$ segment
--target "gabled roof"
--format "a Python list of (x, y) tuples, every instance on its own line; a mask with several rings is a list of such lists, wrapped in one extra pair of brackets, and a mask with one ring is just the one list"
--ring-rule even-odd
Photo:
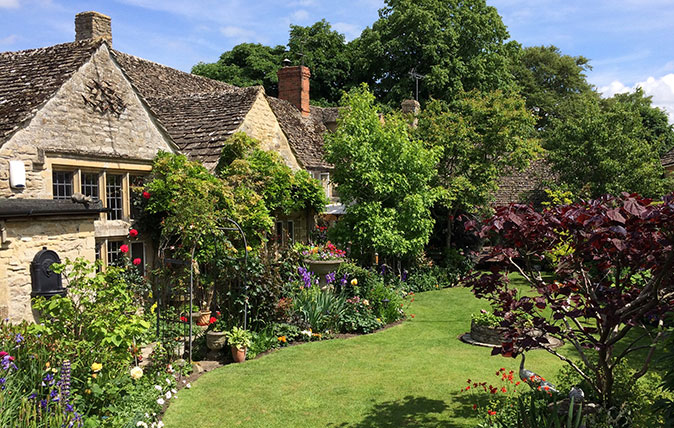
[(31, 119), (42, 105), (47, 102), (70, 77), (85, 63), (89, 60), (95, 50), (99, 48), (102, 42), (87, 40), (56, 45), (50, 47), (12, 52), (0, 53), (0, 145)]
[(282, 130), (286, 136), (291, 147), (301, 165), (305, 168), (310, 169), (331, 169), (332, 165), (326, 162), (323, 158), (323, 135), (327, 130), (323, 123), (323, 117), (320, 110), (312, 106), (310, 117), (303, 117), (299, 110), (287, 101), (268, 96), (267, 99), (277, 119)]
[(159, 97), (145, 98), (153, 111), (165, 127), (181, 150), (191, 157), (200, 161), (208, 168), (214, 168), (219, 160), (225, 140), (240, 126), (248, 112), (251, 108), (261, 88), (256, 86), (248, 88), (238, 88), (232, 91), (210, 94), (198, 94), (169, 97)]
[(674, 166), (674, 149), (673, 149), (668, 152), (662, 157), (661, 161), (664, 167), (670, 167)]

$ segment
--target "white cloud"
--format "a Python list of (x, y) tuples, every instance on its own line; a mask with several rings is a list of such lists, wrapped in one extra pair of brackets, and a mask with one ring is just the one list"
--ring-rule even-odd
[(230, 39), (233, 43), (237, 44), (242, 43), (267, 43), (267, 40), (263, 37), (257, 32), (252, 30), (237, 26), (224, 26), (220, 28), (221, 34)]
[(638, 82), (630, 88), (619, 81), (613, 81), (610, 85), (598, 88), (604, 97), (609, 97), (619, 93), (629, 92), (641, 87), (646, 95), (652, 96), (652, 102), (653, 106), (659, 107), (666, 111), (669, 117), (670, 123), (674, 123), (674, 72), (658, 78), (650, 77), (645, 81)]
[(348, 42), (360, 36), (361, 32), (361, 28), (356, 25), (348, 23), (342, 22), (336, 22), (338, 23), (332, 24), (332, 28), (336, 31), (343, 34)]
[(18, 40), (18, 36), (14, 34), (13, 34), (3, 38), (0, 38), (0, 46), (5, 45), (10, 45), (14, 43), (14, 42)]
[(0, 8), (18, 8), (19, 6), (19, 1), (17, 0), (0, 0)]
[(303, 9), (301, 9), (292, 13), (290, 17), (290, 20), (295, 23), (300, 22), (306, 21), (309, 17), (309, 12)]

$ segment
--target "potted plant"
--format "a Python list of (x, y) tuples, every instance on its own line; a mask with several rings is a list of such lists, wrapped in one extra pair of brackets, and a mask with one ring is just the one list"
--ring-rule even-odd
[(224, 318), (219, 319), (211, 318), (210, 322), (208, 330), (206, 333), (206, 338), (207, 346), (210, 350), (217, 351), (223, 348), (227, 340), (226, 332), (227, 328), (226, 322)]
[(246, 352), (251, 344), (252, 334), (247, 330), (235, 326), (230, 330), (225, 333), (228, 342), (231, 347), (232, 356), (235, 362), (239, 363), (244, 361), (246, 357)]
[(200, 314), (196, 322), (198, 326), (205, 326), (209, 325), (210, 315), (211, 317), (211, 312), (206, 302), (204, 300), (201, 307)]
[(329, 273), (334, 272), (338, 269), (339, 265), (346, 260), (346, 255), (345, 251), (339, 249), (329, 241), (325, 244), (308, 247), (301, 251), (304, 261), (311, 272), (318, 276), (320, 288), (324, 288), (328, 285), (325, 276)]
[(492, 345), (500, 345), (503, 341), (504, 335), (507, 330), (499, 325), (503, 320), (503, 318), (497, 316), (492, 313), (482, 309), (479, 314), (472, 314), (471, 319), (471, 323), (470, 338), (476, 342)]

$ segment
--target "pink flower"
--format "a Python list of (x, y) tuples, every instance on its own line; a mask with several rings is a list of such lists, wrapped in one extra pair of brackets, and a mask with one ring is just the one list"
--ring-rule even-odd
[(148, 199), (152, 196), (151, 195), (149, 192), (145, 191), (143, 191), (142, 196), (144, 199)]
[(138, 236), (138, 231), (135, 229), (130, 229), (129, 231), (129, 235), (130, 237), (134, 237)]
[(120, 252), (124, 253), (128, 253), (129, 249), (128, 245), (124, 244), (120, 246)]
[(140, 265), (142, 262), (140, 258), (136, 258), (131, 262), (135, 265)]

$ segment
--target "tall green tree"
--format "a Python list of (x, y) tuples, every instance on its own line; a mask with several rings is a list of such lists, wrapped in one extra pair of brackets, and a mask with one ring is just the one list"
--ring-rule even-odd
[(286, 51), (285, 46), (279, 45), (274, 48), (260, 44), (248, 43), (243, 43), (222, 54), (216, 63), (199, 63), (192, 68), (192, 73), (213, 79), (226, 82), (237, 86), (244, 87), (259, 85), (263, 86), (266, 92), (275, 96), (278, 92), (278, 84), (277, 71), (281, 67)]
[(621, 95), (610, 99), (598, 101), (592, 98), (587, 98), (577, 104), (578, 112), (577, 117), (553, 123), (554, 129), (548, 139), (548, 158), (562, 185), (579, 197), (584, 198), (595, 198), (605, 194), (617, 195), (623, 192), (634, 192), (650, 197), (662, 195), (671, 184), (668, 179), (663, 178), (663, 168), (660, 161), (661, 140), (654, 137), (654, 133), (649, 126), (648, 117), (644, 118), (639, 111), (643, 108), (641, 101), (636, 102), (642, 95)]
[(451, 103), (438, 100), (431, 101), (420, 116), (417, 134), (431, 149), (439, 151), (440, 155), (437, 165), (437, 175), (434, 182), (442, 189), (439, 203), (447, 217), (446, 247), (450, 248), (455, 219), (460, 212), (473, 213), (488, 208), (497, 188), (498, 180), (508, 171), (524, 169), (542, 151), (535, 136), (533, 115), (526, 109), (522, 98), (515, 95), (509, 96), (500, 91), (481, 93), (474, 91), (461, 95)]
[(337, 105), (342, 95), (342, 91), (347, 89), (347, 81), (351, 72), (350, 58), (347, 51), (347, 46), (344, 35), (332, 29), (330, 24), (324, 19), (310, 26), (304, 26), (291, 25), (290, 34), (288, 45), (290, 59), (302, 58), (301, 61), (311, 69), (311, 99), (312, 103), (324, 105)]
[(338, 186), (340, 197), (346, 207), (346, 213), (335, 226), (335, 235), (343, 242), (351, 242), (353, 253), (368, 261), (375, 252), (385, 257), (410, 258), (416, 256), (428, 241), (434, 222), (430, 214), (430, 208), (435, 201), (437, 192), (431, 185), (437, 158), (436, 151), (425, 148), (422, 142), (411, 136), (409, 124), (398, 114), (389, 114), (381, 117), (373, 96), (364, 85), (350, 91), (344, 98), (344, 104), (348, 106), (340, 120), (336, 132), (326, 135), (326, 159), (334, 165), (333, 179)]
[(509, 64), (519, 51), (519, 44), (505, 41), (510, 37), (495, 7), (487, 6), (485, 0), (386, 0), (384, 8), (379, 11), (379, 18), (371, 27), (364, 30), (360, 37), (352, 42), (354, 81), (368, 83), (379, 100), (394, 105), (414, 95), (415, 82), (408, 74), (412, 69), (425, 76), (420, 85), (419, 97), (421, 101), (433, 98), (449, 101), (462, 91), (478, 90), (483, 91), (512, 88), (514, 83)]
[(587, 80), (585, 73), (591, 69), (588, 59), (582, 56), (574, 57), (562, 54), (558, 47), (552, 46), (537, 46), (523, 48), (518, 61), (512, 63), (512, 72), (520, 88), (520, 93), (526, 100), (526, 105), (537, 117), (536, 127), (543, 132), (548, 128), (552, 119), (564, 120), (574, 115), (574, 103), (579, 102), (583, 96), (592, 96), (598, 98), (598, 94), (594, 92), (594, 88)]

